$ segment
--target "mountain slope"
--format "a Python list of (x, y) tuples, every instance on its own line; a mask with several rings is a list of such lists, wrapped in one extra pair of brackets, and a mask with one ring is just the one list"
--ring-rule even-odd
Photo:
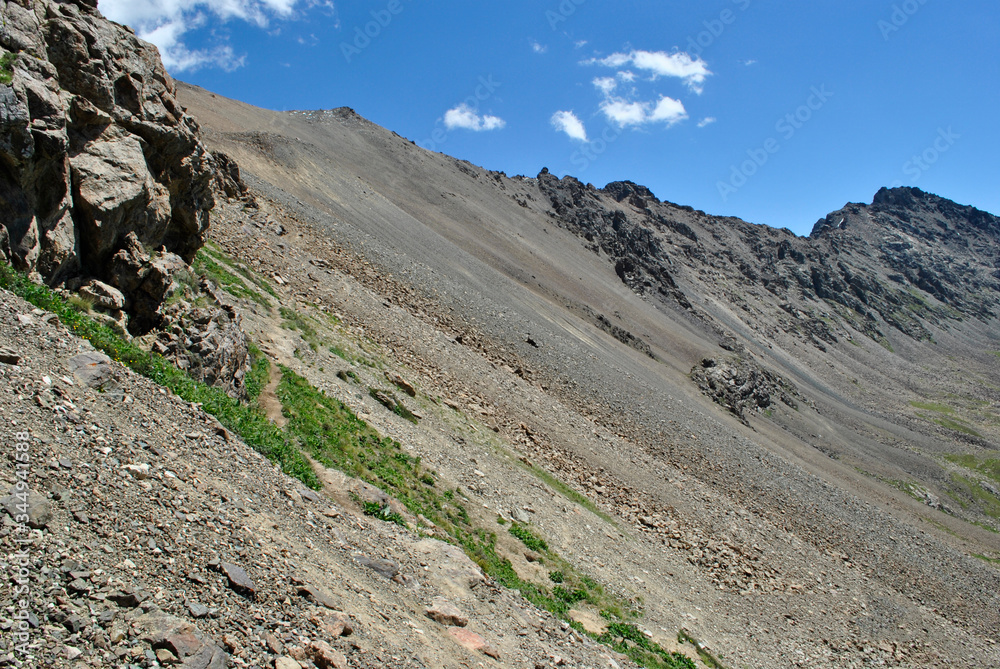
[[(225, 205), (214, 235), (232, 254), (256, 266), (277, 268), (294, 300), (334, 308), (415, 368), (429, 387), (461, 388), (477, 400), (501, 438), (634, 526), (642, 546), (620, 568), (655, 574), (657, 598), (646, 602), (654, 619), (677, 627), (685, 591), (697, 593), (705, 612), (697, 630), (719, 650), (767, 666), (786, 666), (796, 649), (826, 657), (827, 666), (847, 666), (870, 645), (889, 644), (888, 660), (928, 667), (939, 656), (961, 664), (965, 647), (995, 662), (996, 648), (988, 638), (997, 623), (998, 572), (971, 554), (994, 555), (1000, 548), (989, 464), (1000, 434), (995, 416), (998, 375), (996, 218), (913, 190), (881, 191), (871, 205), (850, 205), (819, 222), (810, 238), (659, 202), (644, 188), (625, 182), (599, 189), (543, 172), (535, 179), (511, 178), (424, 150), (346, 110), (280, 113), (257, 109), (182, 85), (179, 97), (205, 129), (207, 144), (236, 158), (259, 201), (252, 226), (237, 203)], [(393, 308), (357, 310), (349, 282), (358, 282)], [(323, 359), (303, 350), (303, 373), (323, 379)], [(565, 549), (582, 559), (610, 560), (589, 545), (572, 542)], [(724, 407), (705, 396), (690, 375), (696, 369), (713, 371), (714, 382), (702, 383)], [(481, 493), (488, 504), (503, 502), (488, 490)], [(696, 566), (678, 582), (679, 564)], [(930, 636), (920, 641), (910, 632), (916, 625)], [(778, 649), (769, 661), (761, 646)]]

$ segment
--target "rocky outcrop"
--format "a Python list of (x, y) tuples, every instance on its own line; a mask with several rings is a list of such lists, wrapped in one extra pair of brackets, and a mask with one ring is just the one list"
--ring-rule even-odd
[[(5, 27), (0, 42), (4, 52), (18, 53), (12, 84), (0, 87), (0, 254), (54, 287), (75, 279), (77, 287), (97, 281), (118, 291), (125, 302), (118, 308), (118, 296), (110, 297), (112, 310), (130, 315), (129, 330), (142, 333), (159, 323), (158, 309), (172, 273), (191, 259), (204, 240), (214, 202), (212, 188), (216, 172), (214, 159), (199, 140), (198, 127), (176, 100), (174, 83), (164, 69), (155, 47), (138, 39), (130, 29), (105, 20), (98, 12), (94, 0), (3, 1)], [(238, 171), (227, 169), (227, 182), (238, 185)]]
[(164, 328), (157, 334), (152, 346), (153, 351), (164, 356), (195, 379), (223, 389), (226, 393), (235, 398), (245, 399), (247, 395), (245, 384), (252, 362), (249, 350), (250, 341), (242, 326), (242, 320), (232, 307), (220, 304), (209, 307), (194, 307), (183, 300), (164, 308)]
[(773, 372), (762, 367), (746, 354), (729, 359), (707, 358), (692, 370), (691, 377), (703, 392), (740, 419), (744, 424), (748, 424), (747, 413), (757, 413), (769, 410), (779, 401), (792, 408), (799, 407), (795, 399), (799, 393), (790, 382)]

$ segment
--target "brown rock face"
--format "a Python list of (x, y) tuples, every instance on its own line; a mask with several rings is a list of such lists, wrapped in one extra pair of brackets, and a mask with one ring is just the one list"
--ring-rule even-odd
[[(155, 47), (139, 40), (129, 29), (105, 20), (87, 0), (43, 0), (35, 2), (2, 2), (7, 27), (0, 38), (3, 51), (18, 53), (12, 85), (0, 87), (0, 247), (11, 261), (55, 286), (72, 279), (97, 279), (119, 290), (125, 297), (124, 312), (137, 317), (129, 326), (136, 333), (157, 325), (157, 288), (149, 277), (158, 276), (171, 267), (153, 267), (145, 250), (164, 251), (188, 262), (203, 243), (214, 201), (211, 190), (216, 171), (213, 157), (200, 142), (197, 125), (176, 101), (174, 82), (164, 70)], [(129, 262), (111, 262), (123, 254)]]

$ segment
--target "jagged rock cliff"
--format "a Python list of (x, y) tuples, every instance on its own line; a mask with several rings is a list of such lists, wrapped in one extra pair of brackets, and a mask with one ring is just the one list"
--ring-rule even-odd
[(202, 245), (213, 205), (214, 160), (199, 139), (197, 124), (176, 101), (174, 84), (153, 46), (138, 39), (130, 29), (107, 21), (98, 13), (96, 0), (21, 0), (0, 3), (5, 25), (0, 41), (4, 52), (17, 54), (12, 83), (0, 87), (0, 253), (53, 286), (65, 286), (101, 296), (99, 304), (116, 315), (128, 314), (128, 328), (134, 333), (146, 332), (161, 321), (160, 308), (174, 271), (185, 265)]
[[(544, 170), (538, 177), (539, 189), (550, 200), (554, 222), (587, 240), (592, 251), (609, 255), (621, 280), (638, 293), (656, 295), (691, 312), (691, 302), (679, 284), (709, 282), (725, 301), (739, 305), (756, 296), (776, 305), (784, 314), (778, 327), (821, 348), (854, 330), (880, 342), (893, 330), (919, 340), (932, 338), (928, 325), (943, 327), (966, 318), (993, 319), (1000, 308), (1000, 218), (912, 188), (882, 189), (870, 205), (853, 203), (817, 222), (809, 238), (732, 218), (713, 217), (687, 207), (659, 201), (648, 189), (630, 182), (613, 182), (601, 190), (570, 177), (559, 179)], [(762, 320), (745, 309), (748, 323)]]

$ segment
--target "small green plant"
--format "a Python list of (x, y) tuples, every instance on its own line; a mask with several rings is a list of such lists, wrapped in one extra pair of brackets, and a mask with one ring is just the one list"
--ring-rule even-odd
[(78, 294), (73, 294), (68, 299), (68, 304), (70, 307), (83, 314), (90, 314), (94, 309), (94, 302), (92, 298)]
[(14, 72), (13, 68), (18, 58), (18, 55), (12, 52), (7, 52), (0, 59), (0, 84), (9, 85), (13, 82)]
[(557, 585), (553, 590), (553, 596), (565, 602), (571, 606), (579, 602), (589, 599), (589, 593), (583, 588), (570, 589)]
[(565, 579), (564, 574), (560, 571), (553, 571), (549, 573), (549, 579), (554, 583), (559, 584), (563, 583)]
[(363, 503), (363, 511), (365, 515), (373, 517), (386, 522), (390, 522), (401, 526), (406, 527), (406, 522), (402, 515), (392, 511), (389, 505), (383, 506), (375, 502), (366, 502)]
[(528, 528), (520, 524), (514, 523), (509, 529), (510, 534), (521, 541), (529, 550), (540, 552), (548, 551), (548, 546), (546, 542), (532, 533)]
[(327, 348), (331, 353), (339, 357), (348, 362), (355, 362), (354, 356), (347, 352), (342, 346), (332, 345)]
[(336, 376), (340, 379), (345, 382), (352, 382), (359, 383), (360, 379), (356, 373), (350, 370), (341, 370), (337, 372)]

